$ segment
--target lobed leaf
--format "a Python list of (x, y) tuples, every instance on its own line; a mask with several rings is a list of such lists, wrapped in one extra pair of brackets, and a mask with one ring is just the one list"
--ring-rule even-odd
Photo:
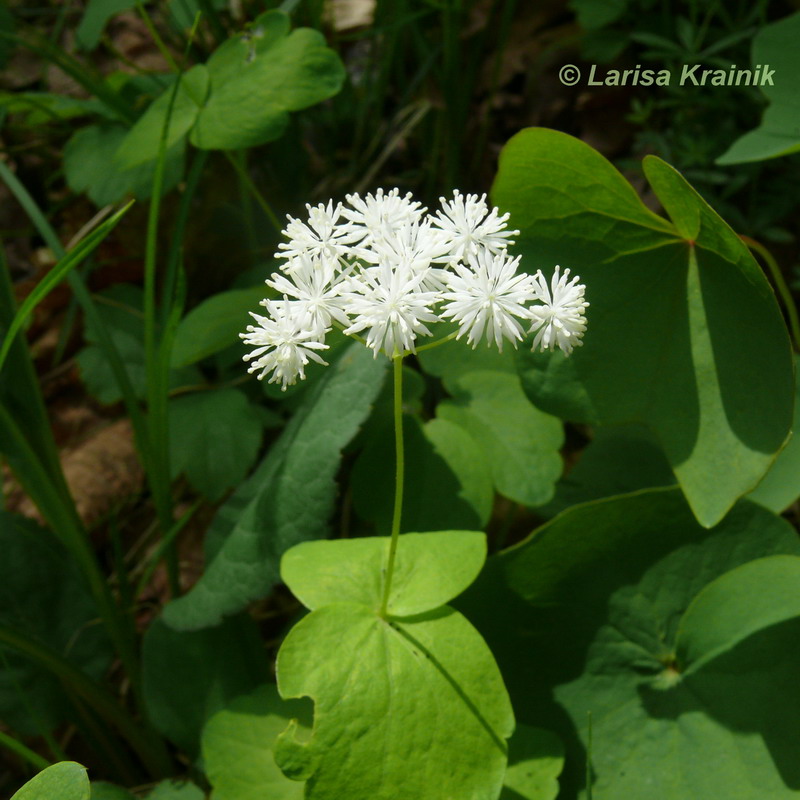
[[(602, 156), (580, 141), (556, 131), (529, 129), (515, 136), (504, 149), (493, 193), (494, 202), (511, 213), (511, 224), (521, 230), (519, 244), (529, 268), (558, 263), (577, 272), (587, 287), (588, 327), (583, 346), (570, 355), (570, 372), (585, 388), (584, 410), (591, 409), (600, 423), (642, 422), (654, 431), (697, 518), (706, 526), (717, 524), (734, 502), (759, 482), (786, 440), (791, 423), (793, 392), (791, 352), (787, 333), (771, 287), (743, 243), (673, 168), (651, 156), (645, 160), (646, 175), (672, 219), (672, 224), (646, 209), (628, 183)], [(537, 403), (537, 385), (527, 382)]]
[[(371, 537), (356, 539), (300, 543), (287, 552), (281, 562), (281, 577), (297, 598), (312, 611), (336, 602), (360, 603), (378, 613), (383, 597), (383, 577), (386, 573), (391, 537)], [(409, 533), (401, 536), (397, 548), (394, 571), (387, 610), (392, 617), (405, 617), (433, 610), (453, 599), (475, 580), (486, 558), (486, 541), (484, 533), (471, 531), (441, 531), (433, 533)]]
[(588, 797), (584, 783), (589, 712), (593, 727), (591, 758), (594, 796), (617, 800), (648, 796), (656, 785), (663, 800), (724, 797), (775, 800), (794, 797), (800, 786), (800, 751), (794, 731), (800, 707), (800, 693), (795, 676), (800, 665), (800, 640), (797, 617), (783, 621), (797, 612), (796, 600), (784, 605), (796, 579), (800, 545), (791, 525), (755, 504), (743, 500), (712, 530), (699, 525), (677, 489), (655, 489), (572, 507), (523, 542), (490, 560), (479, 579), (458, 602), (485, 633), (524, 720), (553, 729), (566, 743), (567, 759), (560, 798)]
[(238, 149), (256, 146), (278, 138), (284, 132), (289, 119), (289, 112), (302, 109), (333, 96), (340, 90), (345, 75), (343, 65), (335, 52), (327, 47), (321, 32), (306, 28), (299, 28), (289, 33), (290, 24), (288, 15), (284, 11), (270, 10), (259, 16), (246, 34), (229, 39), (214, 52), (207, 64), (210, 80), (210, 94), (191, 133), (191, 143), (202, 149)]
[(281, 647), (276, 666), (280, 692), (285, 697), (310, 696), (316, 704), (313, 737), (306, 743), (295, 741), (291, 726), (276, 747), (276, 760), (283, 769), (298, 778), (307, 778), (305, 797), (309, 800), (396, 800), (398, 793), (421, 800), (445, 800), (456, 797), (477, 800), (496, 800), (500, 792), (506, 763), (506, 740), (514, 728), (512, 711), (499, 671), (484, 641), (464, 617), (447, 607), (409, 618), (386, 621), (365, 605), (338, 603), (315, 610), (294, 627)]

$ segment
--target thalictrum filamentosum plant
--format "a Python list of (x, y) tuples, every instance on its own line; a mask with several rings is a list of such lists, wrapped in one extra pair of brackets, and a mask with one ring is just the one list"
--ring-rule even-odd
[[(252, 313), (255, 322), (241, 336), (253, 349), (244, 357), (258, 377), (286, 388), (304, 377), (309, 362), (325, 364), (326, 336), (335, 326), (393, 364), (396, 477), (391, 536), (385, 539), (303, 543), (284, 554), (281, 570), (285, 581), (312, 611), (287, 637), (277, 662), (279, 688), (284, 696), (313, 695), (318, 708), (313, 743), (295, 743), (292, 726), (278, 741), (275, 758), (288, 776), (309, 781), (306, 797), (327, 798), (349, 785), (341, 747), (353, 735), (352, 747), (366, 747), (364, 759), (379, 758), (349, 728), (348, 714), (378, 714), (372, 722), (361, 719), (373, 738), (384, 737), (381, 753), (391, 752), (391, 742), (403, 735), (402, 752), (424, 751), (413, 725), (403, 734), (376, 712), (374, 698), (359, 706), (359, 689), (351, 689), (352, 672), (372, 660), (388, 671), (385, 702), (391, 707), (403, 689), (436, 695), (441, 677), (458, 690), (452, 699), (467, 726), (475, 721), (474, 748), (487, 747), (485, 764), (467, 767), (445, 791), (489, 797), (502, 776), (506, 739), (514, 725), (501, 677), (482, 640), (478, 643), (460, 626), (469, 624), (444, 604), (473, 580), (485, 557), (484, 535), (465, 531), (406, 535), (398, 558), (405, 467), (402, 418), (402, 366), (405, 356), (462, 336), (475, 349), (482, 341), (501, 350), (507, 340), (515, 347), (530, 333), (534, 347), (571, 353), (581, 342), (586, 327), (584, 289), (578, 277), (556, 265), (552, 278), (520, 271), (520, 258), (507, 252), (517, 232), (507, 228), (508, 215), (488, 206), (485, 196), (455, 194), (433, 215), (412, 198), (394, 189), (364, 196), (348, 195), (345, 203), (309, 206), (306, 220), (290, 218), (276, 256), (283, 264), (266, 283), (280, 299), (264, 299), (265, 315)], [(331, 674), (316, 673), (319, 654), (312, 651), (364, 624), (358, 643), (367, 654), (363, 664), (331, 664)], [(449, 615), (453, 635), (474, 651), (459, 664), (446, 662), (451, 653), (439, 650), (433, 615)], [(390, 789), (392, 769), (383, 764), (373, 783), (350, 796), (381, 797)], [(348, 711), (333, 696), (338, 675), (353, 694)], [(454, 332), (418, 346), (420, 339), (434, 336), (437, 323), (456, 323)], [(421, 663), (406, 660), (408, 647), (428, 657)], [(355, 593), (351, 587), (361, 579), (369, 584)], [(481, 696), (480, 680), (494, 687)], [(455, 572), (445, 581), (436, 570)], [(471, 692), (463, 689), (481, 675)]]

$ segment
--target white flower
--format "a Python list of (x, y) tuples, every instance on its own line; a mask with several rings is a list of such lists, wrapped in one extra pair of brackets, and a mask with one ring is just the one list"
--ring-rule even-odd
[(334, 207), (331, 200), (327, 205), (323, 204), (313, 207), (307, 204), (308, 216), (308, 224), (287, 215), (289, 223), (282, 233), (291, 241), (277, 245), (279, 250), (275, 255), (276, 258), (292, 258), (300, 256), (331, 258), (335, 259), (345, 254), (350, 244), (358, 240), (362, 234), (347, 223), (339, 221), (342, 211), (342, 205), (338, 204)]
[[(307, 315), (311, 321), (312, 327), (322, 330), (330, 328), (332, 319), (344, 325), (349, 325), (349, 319), (341, 307), (342, 302), (340, 296), (342, 285), (341, 275), (337, 274), (338, 262), (330, 258), (303, 255), (291, 258), (283, 268), (287, 275), (276, 274), (265, 282), (282, 295), (294, 298), (297, 305), (296, 317)], [(270, 301), (262, 301), (263, 306)]]
[(386, 193), (382, 189), (378, 189), (375, 194), (369, 194), (363, 198), (357, 193), (347, 195), (346, 200), (353, 208), (343, 208), (342, 215), (351, 222), (354, 230), (360, 230), (364, 238), (364, 244), (369, 245), (376, 241), (380, 241), (388, 234), (403, 224), (418, 222), (426, 210), (414, 199), (410, 192), (400, 197), (399, 190), (395, 188)]
[(440, 321), (438, 316), (430, 308), (438, 299), (437, 293), (419, 290), (426, 277), (425, 273), (413, 274), (406, 264), (396, 267), (386, 264), (366, 269), (359, 277), (350, 279), (349, 284), (350, 291), (346, 294), (348, 314), (354, 318), (353, 324), (343, 332), (347, 335), (367, 330), (366, 344), (373, 350), (376, 357), (381, 350), (389, 357), (409, 351), (414, 353), (414, 341), (419, 334), (432, 335), (424, 323)]
[(465, 197), (456, 189), (452, 202), (440, 197), (443, 210), (437, 212), (436, 224), (447, 236), (450, 243), (450, 259), (465, 261), (485, 249), (495, 254), (503, 251), (514, 241), (509, 238), (520, 232), (506, 230), (506, 223), (510, 214), (499, 215), (497, 208), (488, 209), (485, 196), (469, 195)]
[(326, 333), (314, 327), (309, 317), (291, 301), (264, 301), (269, 316), (265, 317), (250, 312), (258, 324), (247, 326), (247, 332), (239, 335), (246, 344), (255, 345), (256, 349), (245, 356), (245, 360), (255, 359), (247, 372), (260, 371), (258, 378), (262, 379), (272, 371), (269, 383), (281, 382), (283, 390), (295, 383), (297, 378), (305, 379), (304, 369), (310, 359), (325, 366), (326, 362), (314, 351), (329, 347), (319, 340)]
[(509, 339), (514, 345), (523, 338), (523, 329), (515, 317), (528, 319), (528, 312), (524, 305), (534, 299), (532, 276), (516, 273), (520, 258), (511, 258), (504, 251), (494, 256), (490, 251), (481, 250), (478, 255), (469, 257), (470, 269), (458, 263), (454, 265), (455, 273), (448, 275), (448, 290), (442, 295), (445, 303), (441, 316), (454, 319), (460, 326), (457, 339), (468, 332), (468, 343), (476, 348), (485, 331), (489, 344), (493, 340), (501, 352), (503, 337)]
[(578, 275), (568, 281), (570, 270), (566, 269), (560, 276), (560, 267), (556, 266), (549, 287), (540, 270), (533, 277), (537, 299), (544, 305), (533, 305), (527, 311), (533, 323), (530, 332), (538, 331), (533, 343), (533, 349), (538, 348), (553, 350), (556, 344), (568, 356), (575, 347), (582, 344), (581, 340), (586, 327), (585, 310), (589, 305), (584, 299), (585, 286), (579, 283)]

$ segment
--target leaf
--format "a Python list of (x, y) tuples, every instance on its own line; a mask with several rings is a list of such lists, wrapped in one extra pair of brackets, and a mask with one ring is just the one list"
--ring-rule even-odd
[(783, 512), (800, 497), (800, 436), (795, 429), (800, 421), (800, 359), (795, 355), (795, 378), (796, 382), (794, 408), (795, 431), (788, 443), (779, 454), (762, 480), (746, 497), (777, 513)]
[(85, 50), (91, 51), (95, 49), (99, 43), (103, 31), (108, 21), (118, 13), (134, 8), (136, 0), (89, 0), (75, 35), (79, 45)]
[(251, 404), (245, 394), (239, 390), (230, 388), (219, 388), (173, 398), (169, 402), (169, 432), (170, 462), (174, 477), (184, 471), (192, 487), (213, 501), (220, 499), (225, 490), (240, 483), (252, 467), (261, 445), (263, 424), (257, 407)]
[[(50, 648), (97, 680), (103, 676), (111, 659), (112, 651), (103, 629), (95, 623), (97, 610), (83, 577), (67, 551), (51, 534), (27, 519), (0, 511), (0, 623), (25, 632), (29, 638)], [(59, 680), (15, 651), (0, 646), (0, 719), (20, 733), (33, 736), (48, 731), (70, 716), (72, 707), (66, 698)]]
[(334, 95), (340, 90), (345, 76), (344, 68), (337, 54), (326, 46), (322, 34), (312, 29), (299, 28), (289, 33), (289, 16), (282, 11), (270, 10), (259, 16), (246, 34), (230, 38), (216, 50), (207, 63), (211, 84), (210, 95), (191, 134), (191, 143), (202, 149), (237, 149), (257, 146), (280, 137), (288, 124), (289, 112), (306, 108)]
[[(392, 617), (405, 617), (438, 608), (454, 598), (475, 580), (486, 558), (486, 541), (484, 533), (471, 531), (442, 531), (431, 533), (411, 533), (402, 535), (399, 541), (387, 611)], [(311, 611), (336, 602), (357, 603), (379, 612), (383, 596), (382, 569), (388, 558), (390, 537), (371, 537), (358, 539), (306, 542), (297, 545), (286, 553), (281, 562), (281, 577), (300, 601)]]
[(0, 372), (17, 333), (21, 329), (36, 306), (56, 287), (69, 271), (85, 260), (112, 230), (130, 208), (130, 203), (117, 212), (66, 253), (41, 281), (37, 285), (20, 306), (4, 335), (0, 352)]
[(439, 403), (436, 417), (459, 426), (468, 432), (479, 446), (490, 467), (494, 484), (498, 492), (517, 502), (532, 506), (544, 504), (552, 497), (555, 483), (562, 470), (562, 462), (558, 451), (563, 442), (563, 430), (560, 421), (539, 410), (527, 400), (515, 375), (501, 372), (476, 370), (459, 377), (455, 383), (455, 400)]
[(90, 794), (90, 786), (86, 770), (82, 765), (68, 761), (63, 761), (52, 765), (43, 770), (30, 780), (12, 796), (11, 800), (89, 800)]
[(662, 451), (649, 430), (639, 425), (622, 425), (598, 429), (593, 440), (581, 454), (578, 463), (556, 486), (555, 496), (549, 503), (536, 510), (541, 515), (549, 518), (575, 504), (653, 487), (675, 485), (675, 479)]
[[(180, 30), (185, 31), (191, 29), (194, 23), (196, 13), (203, 10), (205, 3), (201, 0), (168, 0), (167, 4), (171, 22)], [(214, 10), (219, 11), (227, 7), (227, 0), (210, 0), (210, 3)]]
[(186, 752), (194, 756), (199, 750), (201, 731), (206, 721), (234, 697), (252, 690), (264, 681), (268, 672), (268, 666), (255, 622), (246, 617), (236, 617), (226, 621), (217, 627), (195, 632), (179, 632), (169, 628), (159, 619), (148, 628), (144, 636), (142, 656), (144, 697), (150, 721), (164, 735)]
[(494, 202), (511, 213), (511, 224), (520, 230), (519, 247), (531, 264), (560, 263), (573, 269), (587, 286), (588, 326), (584, 344), (569, 357), (600, 423), (641, 422), (653, 429), (698, 520), (709, 527), (719, 521), (736, 500), (759, 481), (786, 440), (791, 422), (793, 391), (791, 352), (786, 330), (771, 287), (742, 242), (673, 168), (651, 156), (645, 160), (645, 171), (657, 195), (674, 220), (670, 223), (645, 208), (630, 185), (605, 159), (582, 142), (555, 131), (529, 129), (515, 136), (505, 148), (493, 192)]
[(745, 639), (763, 629), (800, 616), (800, 560), (797, 556), (777, 555), (751, 561), (726, 573), (711, 583), (694, 599), (684, 615), (676, 638), (676, 654), (679, 672), (687, 676), (720, 655), (730, 651)]
[[(754, 559), (783, 554), (797, 558), (800, 544), (791, 525), (755, 504), (742, 500), (714, 529), (701, 528), (677, 489), (655, 489), (586, 504), (567, 510), (518, 545), (489, 560), (480, 578), (457, 603), (474, 619), (498, 659), (513, 700), (524, 721), (550, 728), (564, 740), (567, 757), (560, 798), (570, 800), (583, 795), (589, 711), (592, 721), (593, 795), (611, 800), (646, 797), (656, 785), (663, 800), (754, 797), (769, 800), (793, 797), (800, 785), (798, 739), (790, 734), (800, 709), (800, 694), (795, 677), (800, 661), (796, 623), (781, 623), (750, 637), (691, 674), (682, 675), (678, 649), (684, 619), (690, 619), (692, 602), (706, 590), (722, 602), (713, 581)], [(732, 645), (736, 614), (733, 607), (721, 617), (719, 631)], [(714, 638), (718, 627), (708, 622), (705, 629)], [(747, 602), (742, 594), (736, 601), (740, 611)], [(752, 564), (744, 574), (755, 579)], [(763, 581), (759, 591), (771, 594)], [(748, 631), (745, 613), (741, 630)], [(751, 618), (759, 618), (759, 603)]]
[[(118, 202), (130, 194), (139, 199), (148, 199), (152, 190), (155, 161), (127, 170), (115, 166), (114, 157), (128, 131), (125, 126), (116, 124), (104, 124), (85, 127), (74, 133), (64, 148), (64, 166), (65, 176), (70, 189), (79, 193), (85, 192), (96, 205), (101, 206)], [(182, 141), (167, 150), (165, 163), (164, 194), (176, 185), (183, 176), (185, 149)]]
[[(490, 474), (484, 462), (480, 448), (465, 430), (454, 424), (438, 419), (423, 424), (416, 418), (407, 415), (404, 419), (405, 482), (401, 532), (420, 530), (439, 530), (451, 528), (482, 528), (490, 517), (494, 491)], [(392, 522), (395, 472), (394, 468), (395, 450), (393, 423), (388, 421), (372, 433), (354, 466), (350, 483), (354, 507), (362, 518), (375, 523), (380, 533), (389, 534)]]
[[(161, 140), (174, 89), (170, 86), (157, 98), (151, 104), (123, 139), (115, 155), (115, 162), (121, 169), (126, 170), (154, 160), (158, 157)], [(195, 123), (201, 108), (207, 96), (209, 87), (209, 76), (207, 68), (202, 63), (193, 67), (180, 78), (180, 83), (172, 106), (166, 140), (167, 147), (173, 147), (185, 136)]]
[[(118, 120), (116, 113), (101, 101), (95, 98), (76, 98), (64, 95), (42, 92), (18, 92), (12, 93), (0, 92), (0, 106), (11, 114), (19, 115), (19, 121), (28, 127), (35, 127), (83, 116), (105, 117), (111, 120)], [(3, 11), (0, 5), (0, 16)]]
[(311, 697), (315, 704), (314, 730), (309, 741), (297, 741), (293, 722), (279, 738), (274, 751), (277, 764), (290, 777), (308, 780), (304, 797), (310, 799), (395, 800), (401, 787), (404, 796), (433, 800), (458, 797), (492, 800), (498, 796), (506, 763), (506, 742), (514, 727), (511, 707), (499, 672), (486, 645), (465, 618), (443, 603), (464, 589), (479, 572), (486, 553), (483, 533), (457, 531), (400, 535), (386, 619), (379, 612), (384, 592), (381, 576), (386, 575), (391, 541), (389, 537), (304, 543), (285, 553), (281, 573), (292, 592), (314, 610), (292, 629), (280, 648), (276, 666), (279, 690), (283, 698)]
[(286, 778), (275, 763), (272, 752), (273, 744), (291, 718), (308, 718), (302, 729), (310, 733), (310, 709), (302, 702), (281, 700), (274, 684), (267, 684), (246, 695), (236, 698), (212, 716), (207, 722), (202, 734), (202, 751), (205, 774), (213, 788), (212, 800), (262, 800), (266, 796), (273, 800), (301, 800), (304, 793), (304, 784)]
[(262, 286), (244, 289), (237, 289), (218, 293), (207, 299), (194, 308), (181, 320), (176, 331), (172, 354), (172, 367), (178, 367), (193, 364), (203, 359), (215, 354), (240, 341), (239, 334), (246, 326), (248, 319), (247, 310), (254, 307), (264, 297), (267, 290)]
[(791, 77), (800, 71), (800, 58), (796, 45), (800, 31), (800, 11), (762, 28), (753, 39), (752, 52), (752, 66), (765, 65), (765, 70), (774, 70), (773, 85), (760, 83), (760, 88), (769, 101), (760, 125), (735, 141), (726, 152), (716, 159), (717, 164), (726, 165), (765, 160), (800, 151), (800, 133), (797, 122), (800, 111), (800, 100)]
[(556, 800), (559, 793), (558, 777), (564, 766), (563, 747), (558, 737), (548, 731), (518, 723), (514, 733), (509, 742), (508, 764), (504, 780), (504, 787), (499, 800)]
[(146, 800), (204, 800), (205, 796), (204, 792), (193, 783), (180, 781), (170, 779), (162, 781), (156, 785), (152, 791), (146, 796)]
[(279, 579), (279, 561), (284, 552), (301, 541), (325, 537), (336, 494), (335, 476), (339, 468), (342, 450), (352, 439), (370, 412), (385, 375), (386, 361), (373, 359), (368, 349), (356, 343), (326, 372), (258, 469), (244, 492), (233, 497), (224, 514), (233, 524), (222, 523), (225, 541), (217, 541), (203, 576), (191, 591), (165, 608), (164, 620), (174, 628), (189, 630), (216, 624), (224, 617), (240, 610), (253, 600), (266, 595)]

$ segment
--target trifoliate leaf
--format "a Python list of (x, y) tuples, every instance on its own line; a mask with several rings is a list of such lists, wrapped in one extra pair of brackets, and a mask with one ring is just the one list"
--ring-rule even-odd
[(787, 439), (792, 417), (793, 385), (791, 353), (787, 331), (770, 285), (743, 243), (676, 171), (652, 155), (645, 160), (645, 172), (672, 223), (648, 210), (627, 181), (609, 162), (581, 141), (553, 130), (529, 129), (515, 136), (504, 149), (492, 199), (511, 215), (511, 224), (522, 231), (517, 246), (532, 264), (560, 264), (580, 275), (590, 304), (585, 342), (568, 360), (585, 389), (589, 406), (602, 424), (641, 422), (653, 429), (698, 520), (708, 527), (718, 522), (738, 498), (756, 486)]
[(800, 548), (793, 526), (753, 503), (742, 501), (712, 530), (700, 527), (678, 489), (654, 489), (569, 508), (518, 545), (489, 560), (480, 578), (458, 602), (487, 636), (523, 720), (553, 729), (564, 741), (567, 757), (560, 798), (586, 798), (584, 779), (590, 724), (593, 797), (620, 800), (647, 796), (655, 785), (664, 800), (735, 798), (739, 800), (790, 800), (800, 785), (800, 745), (794, 733), (800, 711), (800, 689), (795, 678), (800, 667), (800, 639), (795, 598)]
[(284, 132), (289, 119), (289, 112), (306, 108), (338, 93), (344, 79), (344, 68), (337, 54), (326, 46), (324, 38), (318, 31), (301, 27), (289, 33), (289, 16), (282, 11), (270, 10), (258, 17), (246, 33), (229, 39), (216, 50), (207, 63), (210, 79), (210, 95), (191, 134), (191, 143), (202, 149), (237, 149), (251, 147), (276, 139)]

